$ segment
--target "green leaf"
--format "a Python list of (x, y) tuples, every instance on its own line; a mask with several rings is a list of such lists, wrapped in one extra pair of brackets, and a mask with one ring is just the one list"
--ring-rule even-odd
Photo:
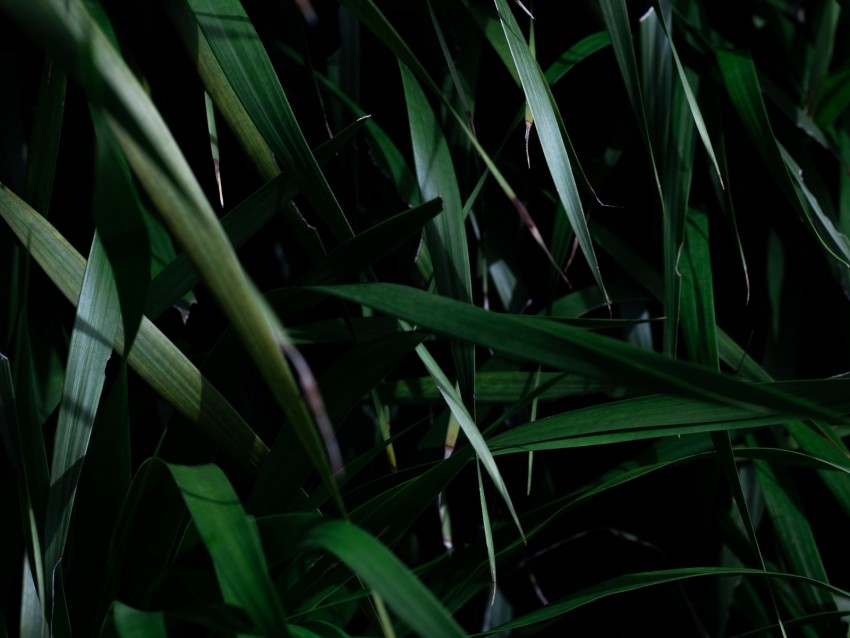
[(531, 108), (545, 158), (561, 202), (598, 286), (607, 296), (591, 240), (564, 139), (561, 132), (563, 128), (559, 111), (545, 77), (531, 52), (509, 7), (506, 0), (495, 0), (505, 36), (528, 103)]
[[(783, 468), (773, 467), (761, 461), (755, 462), (760, 484), (764, 492), (766, 506), (780, 546), (788, 562), (789, 570), (813, 580), (825, 583), (829, 582), (811, 527), (808, 521), (791, 477)], [(818, 587), (802, 587), (807, 612), (812, 613), (835, 610), (832, 594)], [(841, 629), (837, 622), (821, 624), (821, 630), (830, 634)]]
[[(263, 228), (297, 193), (297, 187), (292, 179), (277, 175), (223, 217), (221, 223), (233, 247), (238, 249)], [(172, 261), (151, 284), (146, 310), (148, 316), (155, 319), (200, 281), (200, 277), (185, 252)], [(339, 132), (334, 138), (315, 148), (315, 156), (320, 165), (326, 164), (349, 142), (364, 120), (361, 119)], [(306, 230), (303, 220), (299, 217), (298, 224)]]
[(435, 332), (470, 341), (522, 360), (545, 364), (560, 370), (575, 371), (593, 378), (621, 384), (632, 389), (674, 393), (681, 396), (707, 399), (717, 403), (747, 408), (761, 414), (805, 414), (816, 418), (825, 412), (827, 420), (842, 420), (831, 410), (762, 386), (744, 383), (718, 374), (702, 367), (672, 360), (614, 339), (565, 325), (490, 312), (407, 287), (389, 284), (360, 284), (356, 285), (314, 288), (319, 291), (360, 303)]
[(545, 71), (545, 78), (549, 85), (553, 85), (561, 79), (576, 65), (593, 54), (611, 45), (611, 41), (607, 32), (601, 31), (584, 38), (562, 53)]
[(271, 582), (255, 522), (247, 516), (232, 486), (220, 469), (214, 465), (188, 466), (166, 464), (185, 501), (197, 530), (212, 559), (219, 585), (225, 601), (243, 609), (262, 633), (271, 636), (287, 636), (285, 616), (280, 600)]
[[(465, 217), (453, 164), (445, 138), (421, 88), (412, 73), (404, 65), (400, 66), (407, 105), (415, 164), (422, 200), (441, 198), (444, 211), (425, 226), (438, 291), (445, 296), (472, 304), (472, 290), (469, 257), (465, 226)], [(461, 395), (474, 415), (475, 375), (475, 348), (467, 344), (453, 344), (452, 349)]]
[(45, 544), (44, 567), (54, 574), (63, 555), (77, 488), (105, 378), (105, 368), (112, 351), (112, 345), (120, 319), (117, 292), (107, 257), (98, 237), (95, 234), (84, 277), (68, 357), (66, 381), (56, 429), (45, 526)]

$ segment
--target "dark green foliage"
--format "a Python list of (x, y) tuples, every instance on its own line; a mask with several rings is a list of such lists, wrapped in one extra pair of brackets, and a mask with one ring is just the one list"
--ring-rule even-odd
[(846, 2), (626, 0), (523, 3), (508, 0), (166, 1), (0, 0), (0, 253), (0, 438), (3, 447), (0, 636), (265, 636), (662, 635), (844, 635), (850, 590), (846, 542), (850, 504), (848, 297), (850, 293), (850, 58)]

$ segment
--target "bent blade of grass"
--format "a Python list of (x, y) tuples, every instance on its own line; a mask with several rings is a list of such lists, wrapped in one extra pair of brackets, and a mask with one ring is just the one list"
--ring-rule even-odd
[[(163, 335), (149, 319), (143, 317), (134, 347), (128, 358), (128, 363), (155, 391), (215, 442), (222, 449), (250, 471), (256, 472), (268, 453), (268, 449), (234, 409), (174, 344)], [(0, 185), (0, 214), (66, 299), (76, 306), (80, 296), (86, 261), (55, 228), (6, 188)], [(119, 325), (114, 345), (116, 352), (123, 354), (123, 332)]]
[(182, 495), (200, 537), (209, 552), (225, 602), (242, 608), (261, 632), (268, 636), (287, 636), (285, 616), (280, 599), (272, 583), (255, 521), (246, 514), (235, 491), (224, 473), (215, 465), (188, 466), (165, 464)]
[[(111, 268), (100, 240), (95, 234), (84, 276), (69, 348), (66, 379), (56, 430), (45, 524), (45, 543), (44, 566), (54, 574), (63, 555), (78, 484), (105, 378), (105, 368), (120, 321), (120, 313), (117, 291)], [(54, 595), (52, 587), (46, 608), (51, 608)]]
[(586, 260), (600, 289), (605, 290), (574, 176), (559, 122), (560, 115), (548, 84), (528, 46), (506, 0), (495, 0), (504, 33), (528, 103), (532, 111), (542, 149), (551, 175), (562, 203)]
[[(416, 346), (417, 354), (433, 379), (450, 410), (472, 446), (508, 507), (515, 524), (524, 540), (524, 535), (519, 519), (503, 479), (488, 446), (475, 423), (466, 409), (461, 398), (442, 370), (423, 344)], [(402, 324), (406, 329), (410, 327)]]

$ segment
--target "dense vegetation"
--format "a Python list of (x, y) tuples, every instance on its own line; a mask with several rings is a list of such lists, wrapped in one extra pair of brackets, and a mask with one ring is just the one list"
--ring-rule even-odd
[(0, 422), (4, 542), (0, 554), (0, 636), (290, 635), (294, 636), (633, 635), (845, 635), (850, 598), (847, 539), (850, 507), (848, 296), (850, 289), (850, 48), (846, 2), (789, 0), (517, 2), (506, 0), (149, 1), (0, 0), (0, 183)]

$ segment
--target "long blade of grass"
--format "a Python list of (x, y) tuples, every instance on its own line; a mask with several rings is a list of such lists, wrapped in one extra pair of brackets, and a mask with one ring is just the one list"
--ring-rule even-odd
[[(410, 205), (416, 205), (420, 203), (416, 179), (405, 158), (392, 139), (372, 117), (365, 121), (364, 129), (371, 151), (370, 155), (372, 160), (383, 173), (388, 176), (401, 198)], [(352, 97), (342, 92), (339, 86), (330, 79), (314, 70), (314, 76), (323, 88), (329, 91), (360, 120), (368, 115)], [(281, 50), (300, 65), (306, 66), (303, 57), (291, 48), (281, 45)]]
[(24, 192), (26, 201), (37, 210), (48, 213), (51, 199), (63, 119), (67, 84), (67, 70), (54, 60), (49, 58), (44, 61), (38, 99), (33, 117), (33, 126), (28, 150), (26, 188)]
[[(464, 216), (457, 179), (448, 146), (434, 114), (421, 88), (412, 73), (404, 65), (400, 66), (406, 99), (416, 171), (422, 200), (442, 198), (443, 212), (425, 226), (438, 291), (443, 295), (467, 303), (472, 303), (472, 290), (469, 257)], [(452, 351), (462, 396), (471, 413), (475, 413), (474, 407), (475, 351), (470, 344), (453, 344)]]
[(585, 37), (565, 51), (547, 68), (544, 75), (547, 82), (552, 86), (567, 74), (574, 66), (593, 54), (611, 45), (611, 39), (606, 31), (601, 31)]
[(25, 525), (24, 534), (26, 550), (34, 568), (30, 576), (38, 590), (38, 600), (44, 600), (44, 582), (41, 541), (49, 486), (49, 473), (44, 442), (40, 426), (19, 420), (9, 361), (4, 355), (0, 354), (0, 433), (10, 464), (13, 468), (17, 479), (22, 518)]
[(440, 199), (435, 199), (391, 217), (352, 238), (330, 253), (314, 268), (304, 275), (299, 281), (299, 285), (313, 285), (354, 279), (356, 275), (392, 252), (404, 241), (408, 240), (421, 230), (423, 226), (441, 213), (442, 203)]
[(828, 73), (834, 49), (841, 10), (840, 5), (834, 0), (829, 0), (822, 4), (816, 17), (815, 28), (816, 35), (814, 51), (807, 65), (804, 81), (804, 94), (807, 112), (818, 114), (818, 101), (821, 96), (821, 88)]
[[(493, 405), (514, 403), (534, 388), (537, 380), (537, 372), (512, 372), (478, 371), (477, 376), (477, 389), (476, 400), (479, 405)], [(540, 392), (536, 396), (539, 401), (552, 401), (568, 396), (598, 393), (614, 394), (619, 386), (602, 384), (576, 375), (542, 372), (539, 380)], [(383, 401), (396, 405), (433, 403), (442, 399), (431, 377), (419, 377), (394, 381), (378, 386), (377, 390)]]
[(433, 93), (437, 96), (463, 133), (471, 143), (507, 198), (516, 209), (535, 241), (542, 249), (554, 267), (566, 281), (560, 266), (554, 259), (530, 214), (496, 164), (480, 143), (466, 121), (465, 117), (458, 113), (439, 86), (435, 83), (418, 59), (372, 0), (342, 0), (343, 4), (351, 10), (366, 27), (373, 31), (385, 45), (389, 47), (401, 62)]
[(345, 286), (315, 288), (325, 293), (357, 302), (439, 333), (473, 342), (509, 356), (550, 366), (560, 370), (572, 370), (597, 379), (620, 383), (631, 388), (702, 398), (719, 403), (750, 408), (757, 412), (774, 412), (789, 415), (804, 413), (815, 418), (824, 413), (827, 421), (839, 422), (843, 419), (832, 410), (765, 387), (740, 382), (695, 365), (672, 360), (614, 339), (568, 326), (540, 320), (528, 321), (521, 317), (494, 313), (412, 288), (389, 284), (357, 284)]
[(544, 75), (531, 52), (506, 0), (495, 0), (505, 36), (527, 100), (532, 112), (545, 158), (562, 204), (587, 262), (600, 289), (605, 290), (586, 220), (559, 122), (561, 116)]
[(670, 46), (670, 50), (677, 72), (680, 84), (687, 100), (691, 115), (704, 147), (714, 168), (721, 185), (723, 185), (723, 177), (700, 109), (697, 102), (685, 69), (681, 62), (671, 35), (671, 31), (668, 22), (668, 16), (660, 6), (660, 3), (656, 0), (655, 4), (659, 7), (656, 11), (661, 26)]
[(142, 206), (128, 167), (100, 112), (92, 108), (92, 117), (96, 132), (96, 183), (92, 204), (93, 214), (104, 249), (109, 259), (118, 294), (125, 341), (125, 354), (130, 352), (142, 319), (150, 278), (150, 250)]
[[(780, 424), (788, 420), (780, 414), (770, 415), (757, 414), (746, 408), (729, 406), (698, 400), (659, 395), (623, 400), (589, 407), (551, 416), (513, 428), (487, 440), (492, 449), (511, 448), (512, 452), (526, 449), (553, 449), (592, 444), (602, 444), (668, 435), (682, 435), (695, 432), (747, 429)], [(805, 387), (790, 387), (781, 385), (772, 387), (787, 390), (787, 394), (813, 402), (818, 401), (819, 390), (809, 393)], [(833, 394), (836, 398), (841, 390), (837, 385)], [(840, 409), (845, 412), (849, 406), (845, 403)]]
[(47, 466), (43, 442), (39, 436), (37, 442), (38, 446), (32, 449), (32, 434), (19, 425), (9, 360), (0, 353), (0, 435), (10, 464), (13, 468), (17, 481), (19, 507), (23, 524), (24, 548), (21, 590), (20, 617), (20, 631), (22, 636), (42, 637), (47, 635), (47, 624), (42, 603), (45, 599), (45, 584), (43, 570), (40, 530), (42, 526), (41, 518), (36, 519), (36, 512), (43, 511), (46, 501), (48, 479)]
[[(682, 325), (686, 343), (692, 359), (720, 371), (720, 362), (717, 341), (713, 283), (707, 215), (701, 210), (691, 209), (687, 222), (685, 249), (685, 257), (683, 261), (683, 302)], [(730, 488), (742, 523), (763, 570), (767, 569), (756, 532), (756, 526), (753, 521), (735, 460), (729, 430), (710, 433), (726, 480)], [(781, 625), (782, 619), (777, 608), (773, 590), (769, 589), (775, 617)]]
[[(269, 453), (265, 445), (232, 407), (175, 345), (164, 336), (147, 318), (143, 318), (133, 351), (129, 354), (128, 362), (151, 387), (188, 419), (194, 423), (224, 451), (230, 454), (249, 470), (256, 471)], [(0, 214), (66, 299), (76, 305), (80, 296), (86, 261), (64, 238), (55, 228), (6, 188), (0, 185)], [(114, 345), (116, 352), (123, 354), (123, 334), (119, 325)]]
[[(44, 567), (54, 574), (64, 553), (78, 483), (105, 378), (106, 363), (112, 352), (112, 345), (120, 320), (117, 292), (109, 263), (99, 239), (95, 234), (83, 281), (68, 356), (66, 381), (60, 408), (54, 444), (45, 528)], [(52, 605), (54, 597), (52, 592), (47, 601)]]
[(553, 603), (539, 611), (514, 620), (491, 630), (491, 634), (526, 626), (554, 618), (593, 602), (609, 596), (672, 582), (677, 582), (693, 578), (710, 577), (735, 577), (746, 576), (756, 578), (760, 577), (807, 584), (841, 596), (849, 595), (843, 590), (824, 582), (783, 572), (764, 572), (759, 570), (740, 568), (694, 567), (631, 574), (611, 579), (599, 584), (582, 590), (558, 602)]

